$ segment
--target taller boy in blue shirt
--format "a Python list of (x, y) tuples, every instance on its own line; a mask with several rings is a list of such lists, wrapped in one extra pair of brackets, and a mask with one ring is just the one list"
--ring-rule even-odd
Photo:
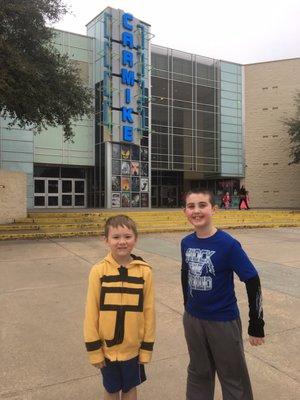
[(182, 262), (182, 283), (185, 311), (183, 319), (185, 333), (190, 359), (188, 368), (187, 389), (186, 400), (213, 400), (215, 383), (215, 372), (217, 372), (222, 388), (223, 400), (253, 400), (251, 385), (245, 359), (242, 337), (242, 330), (234, 287), (234, 272), (238, 275), (239, 279), (245, 283), (248, 296), (250, 320), (248, 330), (250, 344), (256, 346), (264, 343), (264, 327), (260, 281), (257, 271), (242, 248), (239, 242), (227, 233), (214, 227), (212, 219), (215, 209), (213, 194), (209, 190), (196, 189), (187, 193), (185, 200), (185, 214), (188, 220), (195, 228), (195, 232), (185, 237), (181, 242)]

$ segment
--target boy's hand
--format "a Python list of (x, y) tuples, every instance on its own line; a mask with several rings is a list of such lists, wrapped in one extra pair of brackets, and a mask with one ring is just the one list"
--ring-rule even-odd
[(99, 369), (101, 369), (106, 366), (105, 361), (98, 363), (92, 365), (95, 367)]
[(264, 344), (265, 342), (264, 338), (260, 337), (257, 337), (249, 336), (249, 341), (252, 346), (258, 346)]

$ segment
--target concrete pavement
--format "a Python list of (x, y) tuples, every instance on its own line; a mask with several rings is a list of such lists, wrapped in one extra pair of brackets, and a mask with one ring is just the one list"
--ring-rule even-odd
[[(82, 337), (82, 325), (88, 273), (92, 264), (107, 253), (105, 245), (98, 237), (28, 241), (14, 241), (0, 242), (0, 309), (1, 335), (0, 398), (12, 400), (92, 400), (103, 398), (97, 370), (88, 364)], [(231, 231), (241, 242), (260, 272), (262, 281), (267, 335), (265, 346), (253, 349), (247, 342), (247, 299), (244, 285), (236, 280), (236, 289), (244, 327), (245, 350), (256, 400), (295, 400), (300, 398), (299, 345), (300, 340), (299, 295), (299, 279), (300, 259), (299, 238), (300, 228), (281, 228), (277, 229), (256, 229)], [(180, 282), (180, 263), (179, 244), (184, 233), (146, 234), (140, 237), (136, 252), (153, 265), (157, 304), (157, 339), (152, 363), (147, 368), (148, 381), (139, 388), (140, 400), (184, 400), (186, 372), (188, 357), (182, 326), (182, 300)], [(215, 399), (221, 400), (220, 388), (217, 383)]]

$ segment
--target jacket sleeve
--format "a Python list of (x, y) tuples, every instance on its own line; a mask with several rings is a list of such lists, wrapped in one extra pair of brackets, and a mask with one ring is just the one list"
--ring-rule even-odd
[(94, 364), (104, 361), (104, 354), (102, 348), (102, 342), (100, 338), (99, 331), (99, 307), (101, 286), (100, 281), (100, 277), (95, 267), (93, 267), (90, 273), (88, 287), (86, 305), (85, 311), (84, 330), (84, 339), (90, 362)]
[(144, 292), (143, 290), (144, 298), (143, 310), (144, 318), (144, 336), (141, 345), (139, 353), (139, 361), (145, 363), (149, 362), (151, 359), (154, 344), (155, 336), (155, 314), (154, 297), (153, 276), (150, 268), (145, 275)]

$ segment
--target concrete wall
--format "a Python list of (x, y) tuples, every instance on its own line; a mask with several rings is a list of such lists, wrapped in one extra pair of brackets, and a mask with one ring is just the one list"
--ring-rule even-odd
[(245, 66), (245, 140), (246, 162), (245, 185), (250, 195), (251, 207), (267, 207), (300, 208), (300, 165), (290, 165), (289, 150), (290, 143), (287, 128), (282, 121), (288, 117), (294, 117), (296, 112), (295, 101), (295, 95), (300, 89), (300, 58), (296, 59), (284, 60), (248, 65)]
[(14, 222), (14, 220), (26, 217), (27, 214), (26, 209), (26, 173), (21, 172), (17, 172), (0, 169), (0, 223), (7, 223)]

